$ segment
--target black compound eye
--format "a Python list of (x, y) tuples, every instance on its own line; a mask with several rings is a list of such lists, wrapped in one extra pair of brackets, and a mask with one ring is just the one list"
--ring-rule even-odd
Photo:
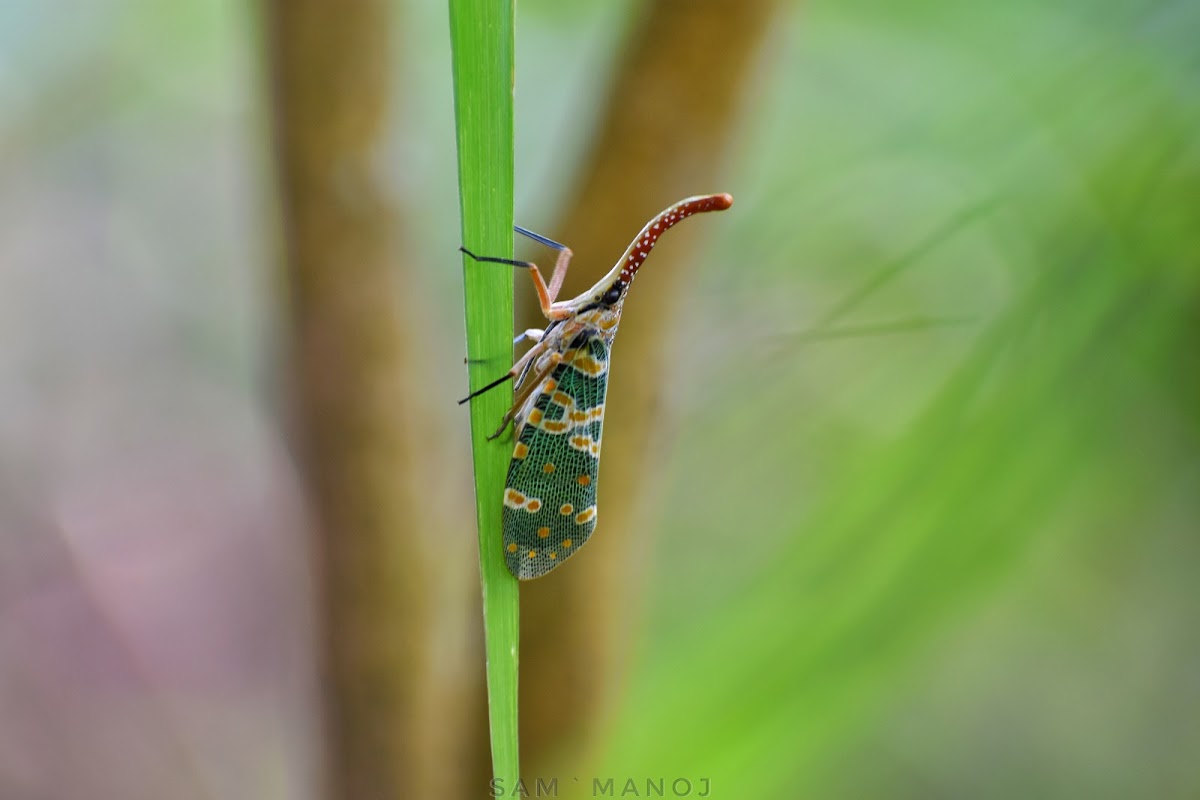
[(620, 283), (614, 285), (609, 289), (607, 290), (602, 299), (605, 304), (611, 305), (619, 301), (622, 295), (622, 289)]

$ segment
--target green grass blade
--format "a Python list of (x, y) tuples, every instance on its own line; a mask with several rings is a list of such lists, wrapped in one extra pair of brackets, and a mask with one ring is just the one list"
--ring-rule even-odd
[[(514, 10), (511, 0), (451, 0), (449, 4), (459, 170), (462, 243), (478, 254), (510, 256), (513, 248), (513, 175), (514, 163), (512, 85), (514, 70)], [(494, 778), (511, 788), (519, 776), (517, 707), (518, 649), (518, 584), (508, 571), (502, 554), (501, 500), (512, 443), (507, 440), (486, 441), (512, 402), (512, 384), (505, 384), (472, 400), (470, 409), (485, 628), (490, 731)], [(513, 318), (513, 269), (493, 264), (477, 264), (464, 256), (465, 311), (471, 387), (480, 387), (499, 375), (511, 365)]]

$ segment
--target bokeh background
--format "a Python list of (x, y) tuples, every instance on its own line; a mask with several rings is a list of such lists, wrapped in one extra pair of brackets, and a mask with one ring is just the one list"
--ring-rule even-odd
[[(522, 761), (529, 780), (557, 778), (560, 796), (590, 796), (594, 776), (633, 797), (682, 778), (720, 798), (1187, 798), (1200, 796), (1200, 424), (1200, 6), (1190, 1), (839, 2), (523, 1), (517, 14), (517, 220), (575, 248), (571, 288), (591, 285), (651, 214), (686, 194), (731, 191), (734, 209), (686, 222), (661, 242), (630, 299), (616, 350), (601, 493), (604, 521), (586, 553), (522, 592)], [(445, 4), (97, 0), (0, 4), (0, 798), (8, 799), (487, 797), (488, 754), (466, 410), (458, 207)], [(527, 296), (517, 327), (533, 323)]]

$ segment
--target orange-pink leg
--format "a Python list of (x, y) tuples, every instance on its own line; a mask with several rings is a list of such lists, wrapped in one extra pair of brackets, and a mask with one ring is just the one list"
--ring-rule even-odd
[[(552, 310), (553, 297), (550, 292), (536, 265), (532, 262), (497, 257), (479, 256), (463, 247), (459, 247), (462, 252), (478, 262), (507, 264), (511, 266), (527, 268), (535, 286), (542, 311), (545, 316), (551, 320), (568, 317), (570, 312), (556, 312)], [(551, 281), (557, 280), (561, 286), (562, 278), (558, 276), (559, 267), (556, 262), (556, 269)], [(561, 269), (565, 274), (565, 266)], [(565, 260), (569, 261), (569, 254)], [(560, 261), (564, 260), (560, 256)]]
[[(567, 268), (573, 254), (571, 250), (563, 244), (522, 227), (514, 225), (514, 231), (535, 241), (559, 252), (557, 257), (551, 280), (546, 292), (546, 297), (552, 304), (556, 299), (564, 281)], [(544, 303), (543, 311), (549, 316)]]
[[(573, 254), (570, 249), (565, 247), (560, 251), (556, 261), (555, 266), (547, 294), (551, 304), (556, 298), (563, 285), (569, 263)], [(543, 307), (543, 311), (549, 318), (549, 313), (546, 307)]]
[(478, 262), (507, 264), (511, 266), (527, 268), (537, 293), (542, 313), (550, 320), (564, 319), (570, 316), (570, 312), (554, 310), (552, 306), (565, 280), (567, 269), (573, 253), (569, 248), (516, 226), (516, 231), (559, 250), (549, 285), (548, 286), (534, 262), (487, 256), (478, 256), (464, 247), (460, 247), (461, 251)]

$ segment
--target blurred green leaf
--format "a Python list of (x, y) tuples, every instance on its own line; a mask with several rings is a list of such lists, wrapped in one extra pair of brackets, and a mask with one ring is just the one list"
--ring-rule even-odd
[[(858, 3), (812, 9), (801, 21), (803, 46), (778, 68), (773, 110), (753, 136), (747, 169), (765, 187), (758, 201), (737, 188), (744, 227), (714, 259), (744, 266), (722, 288), (722, 324), (738, 326), (738, 292), (748, 293), (747, 314), (772, 314), (769, 297), (809, 302), (808, 318), (850, 327), (882, 317), (971, 315), (980, 322), (909, 336), (797, 346), (782, 354), (747, 342), (694, 392), (704, 398), (682, 423), (678, 473), (665, 505), (665, 532), (645, 649), (600, 774), (710, 778), (715, 797), (837, 796), (855, 777), (831, 774), (825, 766), (882, 715), (923, 655), (1029, 570), (1036, 553), (1078, 546), (1101, 518), (1135, 522), (1153, 516), (1175, 470), (1195, 468), (1195, 413), (1176, 393), (1185, 363), (1195, 369), (1199, 232), (1180, 215), (1200, 195), (1199, 106), (1176, 93), (1196, 68), (1150, 42), (1163, 22), (1143, 4), (1094, 14), (1080, 4), (1050, 9), (1030, 4), (991, 9), (927, 2), (922, 10)], [(1159, 444), (1142, 453), (1123, 434), (1133, 426)], [(918, 244), (940, 217), (954, 233)], [(803, 142), (791, 164), (778, 159), (796, 136)], [(1163, 445), (1184, 434), (1192, 446), (1173, 453)], [(972, 213), (977, 197), (992, 197), (984, 214)]]

